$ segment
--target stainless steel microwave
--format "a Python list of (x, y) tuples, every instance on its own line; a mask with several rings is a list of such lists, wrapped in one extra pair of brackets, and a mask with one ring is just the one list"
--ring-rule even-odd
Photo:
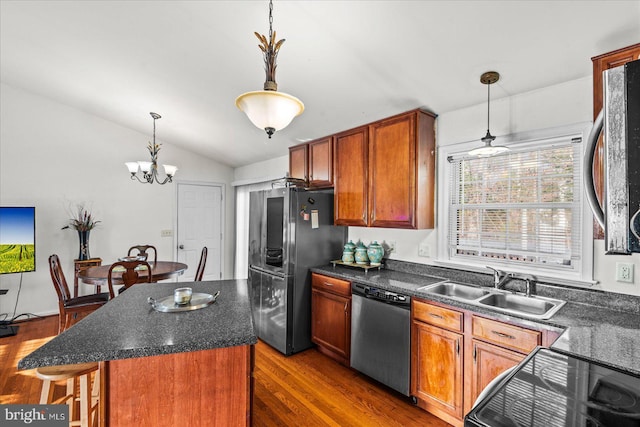
[[(587, 198), (597, 220), (605, 230), (605, 249), (607, 254), (629, 254), (640, 251), (640, 59), (603, 72), (603, 108), (595, 121), (588, 139), (587, 154), (584, 161), (585, 186), (587, 193)], [(604, 137), (605, 195), (602, 208), (597, 200), (593, 183), (592, 167), (596, 143), (601, 133)]]

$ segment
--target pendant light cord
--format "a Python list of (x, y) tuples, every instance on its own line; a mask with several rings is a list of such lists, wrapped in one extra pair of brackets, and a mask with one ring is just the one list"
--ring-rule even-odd
[(491, 83), (488, 83), (487, 86), (488, 90), (487, 103), (487, 132), (489, 135), (490, 113), (490, 89)]
[(272, 29), (273, 15), (272, 17), (273, 4), (272, 0), (270, 0), (269, 5), (269, 40), (271, 40), (272, 36)]

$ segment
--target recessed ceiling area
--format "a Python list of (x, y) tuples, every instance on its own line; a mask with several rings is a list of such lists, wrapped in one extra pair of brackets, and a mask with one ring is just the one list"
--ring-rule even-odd
[(262, 88), (265, 77), (261, 52), (253, 32), (268, 33), (268, 1), (4, 1), (0, 1), (0, 78), (3, 83), (21, 88), (149, 135), (149, 111), (159, 112), (164, 119), (157, 126), (161, 140), (235, 167), (288, 154), (286, 147), (421, 106), (439, 114), (486, 102), (486, 88), (478, 79), (483, 72), (496, 69), (502, 78), (491, 89), (492, 100), (588, 76), (593, 72), (590, 58), (640, 41), (640, 1), (274, 1), (273, 28), (286, 41), (279, 52), (276, 78), (278, 89), (300, 98), (305, 103), (305, 112), (271, 139), (234, 106), (237, 95)]

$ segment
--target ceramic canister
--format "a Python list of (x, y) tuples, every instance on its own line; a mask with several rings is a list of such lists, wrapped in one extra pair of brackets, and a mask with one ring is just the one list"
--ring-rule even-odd
[(359, 242), (356, 247), (355, 252), (355, 260), (357, 264), (368, 264), (369, 260), (367, 253), (367, 249), (363, 243)]
[(367, 249), (367, 254), (369, 258), (371, 265), (375, 266), (380, 265), (384, 254), (384, 250), (382, 246), (375, 241), (369, 245)]
[(355, 259), (354, 255), (356, 246), (351, 240), (346, 244), (345, 244), (342, 256), (342, 260), (345, 264), (349, 264), (354, 263)]

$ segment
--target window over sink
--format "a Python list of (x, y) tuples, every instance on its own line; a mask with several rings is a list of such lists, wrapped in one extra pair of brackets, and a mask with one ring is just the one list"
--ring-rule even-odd
[(461, 146), (445, 147), (440, 154), (446, 155), (446, 178), (448, 182), (447, 195), (439, 200), (445, 204), (446, 230), (442, 261), (478, 266), (498, 265), (507, 270), (534, 270), (538, 275), (576, 280), (590, 280), (591, 271), (584, 272), (585, 256), (591, 258), (591, 251), (585, 252), (584, 202), (582, 182), (583, 140), (587, 137), (581, 132), (566, 132), (561, 134), (518, 141), (518, 136), (504, 137), (511, 140), (509, 152), (491, 157), (471, 157)]

